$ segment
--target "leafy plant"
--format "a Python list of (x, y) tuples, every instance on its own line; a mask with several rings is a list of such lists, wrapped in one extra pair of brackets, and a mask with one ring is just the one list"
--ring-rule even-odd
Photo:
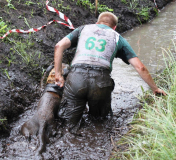
[(30, 5), (37, 4), (31, 1), (26, 1), (26, 3), (25, 4), (29, 6)]
[(17, 10), (16, 9), (13, 5), (12, 3), (11, 5), (11, 0), (5, 0), (8, 2), (7, 6), (11, 9)]
[(31, 28), (26, 18), (24, 16), (24, 21), (26, 25), (30, 28)]
[(105, 5), (102, 5), (98, 4), (98, 9), (99, 13), (101, 13), (105, 11), (113, 12), (113, 9), (109, 8)]
[(4, 74), (6, 75), (9, 80), (10, 80), (10, 77), (8, 72), (7, 69), (3, 69)]
[(126, 4), (129, 3), (125, 0), (121, 0), (122, 3)]
[(8, 119), (0, 119), (1, 123), (2, 122), (6, 120)]
[(130, 0), (130, 4), (129, 2), (130, 6), (130, 8), (133, 9), (135, 9), (137, 6), (138, 5), (137, 0)]
[(142, 8), (142, 9), (138, 14), (140, 17), (141, 15), (144, 20), (148, 20), (149, 18), (149, 12), (150, 8), (146, 7), (144, 8)]
[(2, 34), (6, 33), (7, 29), (6, 31), (7, 26), (3, 20), (1, 16), (0, 19), (0, 34)]
[[(91, 11), (92, 12), (96, 11), (95, 10), (95, 6), (94, 2), (93, 4), (88, 0), (77, 0), (76, 4), (80, 6), (83, 6), (85, 8), (89, 8)], [(104, 5), (98, 3), (98, 12), (100, 13), (106, 11), (113, 12), (113, 9), (109, 8), (108, 6)]]

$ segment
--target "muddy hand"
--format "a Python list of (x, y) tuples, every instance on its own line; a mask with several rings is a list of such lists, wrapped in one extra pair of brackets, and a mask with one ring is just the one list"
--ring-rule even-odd
[(165, 96), (167, 95), (163, 90), (158, 88), (158, 89), (152, 92), (156, 95), (161, 94)]
[(59, 87), (63, 87), (65, 82), (64, 77), (62, 76), (57, 76), (59, 77), (55, 77), (55, 84), (59, 86)]

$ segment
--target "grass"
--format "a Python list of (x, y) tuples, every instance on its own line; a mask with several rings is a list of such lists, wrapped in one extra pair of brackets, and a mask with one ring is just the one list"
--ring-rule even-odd
[(117, 145), (124, 146), (125, 149), (114, 153), (114, 159), (126, 159), (143, 160), (147, 159), (152, 160), (171, 160), (175, 159), (176, 155), (176, 95), (176, 63), (174, 55), (176, 52), (176, 46), (173, 40), (173, 47), (174, 49), (173, 54), (170, 49), (162, 49), (163, 55), (168, 58), (165, 62), (166, 68), (162, 74), (158, 77), (156, 82), (162, 86), (159, 86), (167, 92), (167, 96), (155, 96), (149, 92), (145, 93), (141, 98), (141, 103), (143, 107), (137, 114), (134, 119), (131, 125), (131, 131), (120, 140)]
[(14, 52), (12, 53), (15, 53), (21, 57), (23, 63), (27, 66), (29, 65), (33, 67), (38, 67), (38, 61), (40, 60), (41, 56), (41, 52), (39, 51), (33, 50), (34, 46), (34, 44), (33, 40), (29, 37), (27, 40), (26, 38), (26, 42), (24, 42), (21, 40), (16, 41), (8, 39), (12, 43), (14, 43), (14, 46), (10, 49)]
[(16, 9), (11, 2), (13, 0), (5, 0), (8, 2), (7, 6), (8, 8), (16, 10)]
[(146, 7), (144, 8), (142, 8), (139, 12), (138, 14), (137, 12), (137, 15), (142, 17), (143, 19), (147, 21), (149, 18), (149, 12), (150, 8)]
[[(77, 0), (76, 4), (80, 6), (83, 6), (85, 8), (89, 8), (92, 13), (95, 11), (95, 4), (90, 2), (89, 0)], [(106, 11), (113, 12), (113, 9), (110, 8), (105, 5), (100, 4), (98, 3), (97, 9), (98, 7), (98, 12), (101, 13)]]
[(137, 0), (131, 0), (129, 3), (131, 9), (135, 9), (136, 8), (138, 4)]
[(3, 19), (2, 18), (1, 16), (0, 18), (0, 34), (5, 34), (8, 30), (7, 26)]

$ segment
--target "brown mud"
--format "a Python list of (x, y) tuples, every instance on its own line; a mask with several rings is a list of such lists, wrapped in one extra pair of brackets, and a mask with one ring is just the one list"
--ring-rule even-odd
[[(40, 85), (40, 81), (44, 71), (53, 61), (54, 45), (62, 38), (72, 30), (60, 24), (53, 24), (38, 32), (33, 34), (17, 34), (13, 33), (3, 40), (0, 40), (0, 78), (1, 82), (0, 113), (0, 119), (8, 119), (4, 121), (0, 121), (0, 131), (1, 135), (0, 148), (0, 158), (13, 159), (33, 159), (33, 152), (36, 148), (36, 143), (37, 139), (34, 135), (30, 143), (21, 136), (19, 132), (19, 127), (33, 115), (41, 94)], [(104, 122), (90, 120), (86, 112), (84, 115), (84, 122), (79, 131), (81, 135), (72, 135), (62, 126), (60, 120), (56, 120), (57, 127), (53, 132), (51, 137), (46, 152), (42, 155), (44, 159), (108, 159), (108, 158), (113, 147), (115, 147), (113, 142), (128, 131), (128, 122), (133, 116), (137, 108), (130, 110), (119, 109), (114, 116), (113, 120), (110, 123), (108, 120)], [(0, 0), (0, 17), (2, 17), (4, 22), (10, 26), (10, 29), (23, 29), (36, 28), (41, 26), (54, 19), (60, 20), (57, 14), (47, 11), (46, 9), (44, 0), (31, 1), (27, 4), (30, 1), (18, 0), (11, 1), (15, 9), (10, 9), (7, 5), (7, 1), (3, 0)], [(119, 22), (117, 28), (118, 33), (122, 33), (134, 27), (147, 22), (152, 19), (157, 15), (156, 8), (152, 0), (139, 0), (137, 5), (130, 3), (130, 0), (126, 0), (126, 4), (116, 0), (101, 0), (98, 2), (114, 9), (114, 13), (119, 17)], [(65, 6), (71, 6), (71, 9), (63, 9), (62, 11), (71, 21), (75, 28), (83, 24), (96, 23), (96, 17), (90, 10), (83, 6), (76, 5), (76, 1), (65, 0), (62, 5)], [(21, 47), (25, 44), (24, 50), (29, 54), (32, 54), (29, 62), (24, 61), (23, 57), (18, 53), (13, 41), (18, 39), (21, 43)], [(64, 56), (64, 62), (69, 64), (73, 56), (73, 49), (67, 51)], [(168, 3), (173, 0), (155, 0), (159, 9), (163, 8)], [(138, 14), (140, 9), (149, 7), (148, 8), (149, 17), (147, 18)], [(49, 5), (58, 9), (58, 4), (51, 1)], [(30, 41), (33, 45), (28, 45)]]

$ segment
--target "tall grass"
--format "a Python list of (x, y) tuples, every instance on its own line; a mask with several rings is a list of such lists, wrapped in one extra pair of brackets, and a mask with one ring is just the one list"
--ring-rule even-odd
[(125, 149), (117, 151), (114, 155), (114, 159), (123, 159), (148, 160), (172, 160), (176, 159), (176, 63), (174, 55), (176, 52), (176, 46), (173, 40), (174, 50), (166, 49), (162, 49), (163, 55), (168, 58), (165, 62), (166, 68), (160, 76), (157, 81), (161, 86), (167, 93), (167, 96), (155, 96), (149, 93), (150, 92), (145, 93), (143, 97), (141, 97), (141, 101), (143, 108), (138, 112), (133, 121), (131, 125), (131, 129), (129, 133), (120, 140), (117, 145), (124, 146)]

